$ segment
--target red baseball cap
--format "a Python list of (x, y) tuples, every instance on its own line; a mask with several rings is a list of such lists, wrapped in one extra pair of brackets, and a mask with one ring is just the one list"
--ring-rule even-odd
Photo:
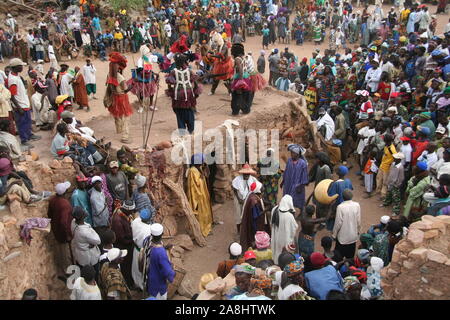
[(256, 259), (256, 253), (255, 255), (254, 251), (246, 251), (244, 254), (244, 260), (246, 261), (252, 259)]

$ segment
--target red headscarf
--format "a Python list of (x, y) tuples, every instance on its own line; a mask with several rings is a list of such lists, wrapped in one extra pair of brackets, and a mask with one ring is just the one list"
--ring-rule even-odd
[(122, 68), (126, 68), (127, 64), (127, 60), (125, 56), (118, 52), (111, 52), (109, 56), (109, 61), (112, 63), (117, 63)]

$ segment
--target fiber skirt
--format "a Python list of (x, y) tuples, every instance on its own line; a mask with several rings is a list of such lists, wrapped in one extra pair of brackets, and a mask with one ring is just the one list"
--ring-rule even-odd
[(229, 57), (224, 60), (226, 61), (217, 60), (214, 65), (213, 68), (212, 74), (221, 74), (221, 76), (215, 77), (214, 78), (214, 79), (219, 80), (225, 80), (229, 79), (233, 76), (234, 72), (233, 63), (231, 57)]
[(131, 92), (135, 95), (139, 97), (147, 97), (152, 96), (156, 93), (157, 89), (157, 86), (155, 81), (151, 81), (146, 83), (142, 82), (139, 82), (133, 79), (130, 79), (126, 82), (127, 86), (133, 85), (132, 86)]
[(263, 89), (267, 86), (267, 81), (258, 73), (257, 73), (253, 75), (250, 75), (250, 77), (252, 84), (252, 91), (255, 92), (259, 91)]
[(111, 115), (116, 118), (123, 117), (127, 117), (132, 115), (133, 111), (131, 106), (129, 102), (129, 99), (127, 94), (114, 94), (112, 98), (113, 98), (113, 102), (111, 107), (108, 109)]

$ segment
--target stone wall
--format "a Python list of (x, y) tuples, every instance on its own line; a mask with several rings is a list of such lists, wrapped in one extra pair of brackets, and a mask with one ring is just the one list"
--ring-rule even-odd
[(450, 283), (447, 278), (450, 273), (450, 216), (442, 216), (436, 217), (425, 215), (421, 220), (411, 225), (407, 237), (399, 242), (395, 247), (391, 263), (387, 267), (382, 270), (382, 285), (386, 299), (403, 300), (419, 299), (424, 300), (442, 300), (450, 298)]
[[(57, 273), (54, 254), (55, 239), (50, 230), (50, 226), (46, 229), (31, 230), (32, 240), (28, 246), (19, 236), (20, 226), (26, 219), (36, 217), (47, 217), (48, 201), (42, 201), (31, 205), (27, 205), (18, 201), (14, 197), (10, 197), (9, 209), (2, 212), (0, 221), (0, 299), (21, 299), (23, 292), (29, 288), (35, 288), (38, 292), (40, 299), (67, 299), (69, 292), (63, 282), (57, 279)], [(72, 184), (71, 191), (75, 185), (75, 181), (71, 180), (75, 177), (75, 171), (69, 158), (64, 161), (51, 161), (52, 168), (40, 162), (33, 161), (28, 157), (29, 161), (20, 163), (16, 166), (17, 170), (25, 171), (33, 182), (35, 190), (42, 191), (53, 191), (55, 184), (69, 180)]]

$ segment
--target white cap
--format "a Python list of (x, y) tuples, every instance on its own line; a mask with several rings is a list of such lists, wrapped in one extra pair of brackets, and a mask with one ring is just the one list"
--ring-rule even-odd
[(62, 195), (70, 188), (71, 184), (70, 182), (66, 181), (67, 182), (57, 184), (55, 188), (55, 190), (58, 195)]
[(140, 188), (144, 186), (146, 182), (147, 178), (146, 177), (139, 174), (135, 177), (135, 181), (138, 188)]
[(437, 133), (444, 134), (446, 129), (443, 127), (438, 127), (435, 132)]
[(380, 221), (381, 223), (386, 225), (390, 220), (390, 217), (385, 215), (386, 216), (382, 216), (380, 219)]
[(10, 60), (9, 65), (10, 67), (21, 66), (26, 66), (27, 64), (22, 61), (22, 60), (18, 58), (14, 58)]
[(111, 262), (121, 257), (125, 257), (127, 254), (127, 250), (121, 250), (117, 248), (111, 248), (107, 253), (107, 257), (110, 262)]
[(102, 181), (102, 178), (99, 176), (94, 176), (91, 180), (91, 184), (93, 184), (99, 181)]
[(158, 223), (155, 223), (151, 225), (151, 235), (154, 236), (158, 236), (162, 235), (163, 231), (163, 227), (162, 225)]
[(242, 254), (242, 247), (239, 243), (235, 242), (231, 244), (229, 250), (230, 250), (230, 254), (234, 256), (238, 256)]
[(380, 272), (383, 267), (384, 267), (384, 263), (382, 259), (378, 257), (372, 257), (370, 260), (370, 264), (374, 271), (379, 272)]
[(387, 111), (391, 112), (395, 112), (393, 113), (398, 114), (398, 110), (396, 106), (392, 106), (388, 108)]

